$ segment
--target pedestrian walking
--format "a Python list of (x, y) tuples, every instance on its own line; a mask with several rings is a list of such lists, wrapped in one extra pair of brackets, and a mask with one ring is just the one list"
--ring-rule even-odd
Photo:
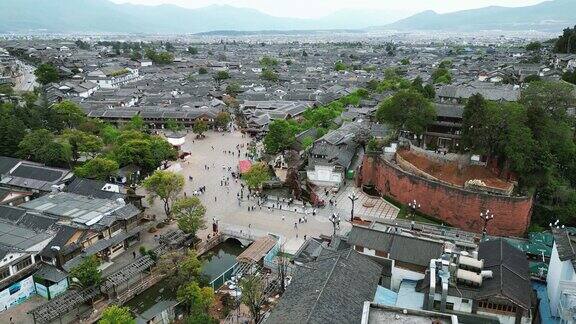
[(297, 224), (299, 223), (295, 222), (294, 224), (294, 228), (297, 229)]

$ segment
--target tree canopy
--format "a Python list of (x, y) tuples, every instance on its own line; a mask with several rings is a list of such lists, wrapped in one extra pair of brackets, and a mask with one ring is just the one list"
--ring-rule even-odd
[(555, 43), (554, 48), (555, 53), (576, 53), (576, 26), (573, 28), (568, 28), (564, 29), (563, 34), (559, 37)]
[(214, 79), (218, 82), (220, 82), (231, 78), (229, 72), (225, 71), (219, 71), (214, 75)]
[(206, 314), (214, 302), (215, 298), (213, 289), (210, 287), (203, 287), (202, 289), (196, 281), (192, 281), (192, 282), (180, 287), (177, 292), (177, 300), (183, 304), (186, 308), (187, 312), (190, 316)]
[(193, 125), (192, 129), (194, 133), (198, 135), (200, 137), (202, 137), (204, 133), (208, 130), (208, 125), (206, 121), (202, 120), (196, 120)]
[(227, 112), (219, 112), (215, 119), (215, 124), (219, 127), (225, 128), (231, 120), (230, 114)]
[(284, 120), (276, 120), (269, 124), (269, 129), (267, 134), (264, 140), (264, 146), (267, 153), (274, 154), (289, 148), (295, 141), (295, 134), (294, 127), (291, 126), (290, 123)]
[(85, 121), (85, 114), (81, 108), (76, 104), (68, 100), (66, 100), (56, 104), (52, 107), (57, 116), (59, 121), (63, 124), (64, 128), (74, 128), (78, 127), (81, 123)]
[(542, 49), (542, 43), (541, 43), (537, 41), (533, 41), (535, 42), (530, 42), (530, 43), (526, 45), (526, 50), (529, 51), (538, 51)]
[(252, 165), (248, 171), (241, 176), (246, 182), (249, 188), (256, 189), (261, 188), (262, 184), (270, 179), (270, 176), (267, 164), (263, 163), (257, 163)]
[(58, 167), (67, 167), (71, 159), (71, 151), (69, 147), (55, 141), (56, 138), (54, 134), (45, 129), (38, 129), (26, 134), (18, 146), (19, 150), (19, 154), (22, 158), (46, 164), (46, 165)]
[[(9, 104), (0, 105), (0, 156), (15, 156), (18, 150), (18, 146), (26, 134), (26, 126), (23, 121), (18, 118), (15, 114), (15, 107)], [(26, 153), (30, 153), (28, 150)]]
[(399, 130), (407, 130), (417, 135), (421, 135), (426, 131), (426, 127), (435, 119), (436, 115), (434, 107), (424, 96), (417, 92), (412, 90), (401, 90), (381, 104), (376, 113), (376, 117), (379, 121), (388, 123)]
[(435, 84), (450, 84), (452, 81), (452, 76), (450, 72), (447, 68), (444, 67), (440, 67), (434, 71), (432, 75), (432, 80), (433, 80)]
[(49, 84), (50, 83), (59, 81), (60, 77), (59, 71), (58, 70), (53, 64), (49, 63), (43, 63), (37, 67), (34, 73), (38, 82), (43, 85)]
[(74, 171), (77, 176), (85, 178), (106, 181), (110, 179), (110, 177), (116, 174), (119, 168), (119, 166), (117, 162), (113, 160), (101, 157), (97, 157), (87, 161), (81, 166), (77, 167)]
[(175, 201), (172, 207), (172, 216), (176, 218), (178, 224), (178, 228), (185, 233), (195, 236), (198, 230), (206, 228), (206, 223), (204, 217), (206, 212), (206, 208), (202, 204), (198, 197), (184, 197)]
[(497, 160), (501, 168), (513, 170), (519, 176), (519, 190), (528, 193), (535, 193), (535, 206), (532, 223), (544, 226), (558, 219), (567, 226), (576, 224), (576, 220), (572, 216), (576, 208), (576, 160), (576, 145), (574, 141), (574, 119), (567, 114), (568, 108), (574, 105), (573, 87), (566, 83), (556, 82), (533, 81), (522, 91), (520, 101), (516, 103), (490, 102), (478, 95), (471, 97), (464, 110), (462, 139), (465, 149), (475, 153), (484, 154)]
[(276, 82), (280, 79), (279, 78), (278, 74), (271, 69), (270, 69), (267, 68), (262, 70), (261, 75), (260, 74), (261, 79), (272, 82)]
[(264, 295), (264, 289), (262, 279), (258, 276), (254, 275), (250, 275), (246, 277), (241, 279), (240, 284), (241, 289), (242, 293), (241, 299), (243, 304), (247, 306), (250, 312), (255, 323), (259, 323), (261, 316), (261, 312), (263, 303)]
[(130, 309), (127, 307), (121, 307), (117, 305), (111, 305), (106, 308), (103, 312), (98, 324), (136, 324), (136, 321), (130, 312)]
[(182, 192), (184, 185), (184, 179), (181, 175), (168, 171), (157, 170), (143, 181), (143, 186), (149, 194), (149, 202), (152, 203), (157, 198), (161, 199), (164, 205), (164, 210), (167, 216), (171, 216), (171, 210), (173, 202), (175, 201), (178, 195)]
[(69, 274), (71, 278), (75, 278), (80, 286), (84, 288), (92, 286), (97, 284), (101, 282), (102, 278), (100, 270), (98, 268), (100, 264), (100, 261), (97, 256), (93, 255), (84, 259), (80, 264), (70, 270)]
[(172, 63), (174, 59), (174, 55), (170, 52), (166, 51), (167, 52), (157, 52), (155, 49), (151, 48), (147, 48), (144, 55), (154, 63), (159, 65), (163, 65)]

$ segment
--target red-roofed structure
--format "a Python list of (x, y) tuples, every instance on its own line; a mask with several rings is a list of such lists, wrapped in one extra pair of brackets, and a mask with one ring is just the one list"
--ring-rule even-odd
[(250, 170), (250, 169), (252, 165), (251, 161), (247, 160), (240, 160), (238, 164), (239, 171), (242, 175), (243, 174)]

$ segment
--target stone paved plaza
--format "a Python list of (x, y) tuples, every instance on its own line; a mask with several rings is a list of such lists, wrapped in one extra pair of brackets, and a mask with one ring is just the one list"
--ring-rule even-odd
[(352, 203), (349, 197), (352, 194), (353, 190), (358, 198), (355, 202), (354, 215), (356, 217), (360, 217), (364, 219), (396, 219), (400, 209), (380, 197), (373, 197), (366, 194), (356, 188), (349, 186), (347, 186), (336, 195), (337, 208), (341, 216), (345, 215), (349, 219)]
[[(183, 151), (192, 152), (190, 156), (183, 161), (173, 162), (170, 168), (183, 175), (186, 179), (185, 189), (186, 195), (192, 195), (199, 187), (206, 186), (206, 192), (199, 197), (207, 209), (206, 220), (208, 225), (212, 224), (212, 219), (216, 218), (222, 223), (257, 229), (282, 235), (294, 245), (295, 241), (303, 241), (304, 235), (311, 236), (317, 236), (321, 234), (332, 235), (333, 227), (328, 217), (331, 213), (326, 210), (319, 210), (319, 215), (315, 217), (309, 212), (307, 218), (308, 222), (295, 225), (303, 216), (302, 211), (298, 212), (283, 210), (276, 208), (268, 210), (267, 205), (259, 208), (255, 199), (245, 199), (239, 203), (236, 195), (241, 189), (240, 180), (236, 181), (231, 177), (229, 167), (233, 171), (237, 171), (238, 161), (243, 159), (246, 152), (246, 144), (250, 142), (250, 137), (243, 137), (240, 132), (228, 132), (222, 133), (208, 132), (205, 139), (196, 139), (193, 133), (187, 135), (186, 142), (183, 146)], [(164, 213), (158, 201), (147, 211), (160, 218), (164, 217)], [(209, 225), (206, 230), (202, 231), (198, 236), (203, 239), (210, 233), (211, 229)], [(340, 230), (345, 231), (350, 229), (350, 223), (342, 222)], [(221, 180), (229, 178), (229, 186), (221, 186)], [(238, 157), (236, 145), (245, 144)], [(249, 207), (256, 205), (256, 210), (248, 211)], [(228, 155), (228, 150), (235, 153)], [(192, 175), (192, 181), (188, 177)]]

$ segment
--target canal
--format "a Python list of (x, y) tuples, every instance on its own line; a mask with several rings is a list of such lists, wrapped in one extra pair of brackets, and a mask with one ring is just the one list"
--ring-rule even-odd
[[(229, 240), (218, 245), (201, 256), (201, 260), (203, 260), (203, 273), (208, 276), (211, 281), (220, 275), (236, 263), (236, 258), (245, 248), (241, 246), (239, 242)], [(177, 288), (168, 284), (167, 279), (164, 279), (129, 301), (125, 306), (129, 307), (137, 313), (142, 313), (160, 301), (167, 300), (172, 300), (176, 299), (176, 292)]]

